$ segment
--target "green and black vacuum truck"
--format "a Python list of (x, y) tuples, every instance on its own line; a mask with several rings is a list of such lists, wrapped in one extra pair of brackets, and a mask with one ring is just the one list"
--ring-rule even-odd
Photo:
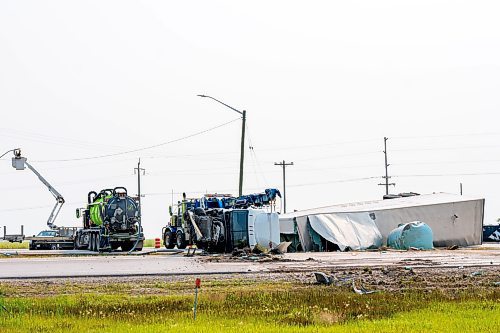
[(144, 236), (141, 224), (141, 219), (138, 198), (133, 198), (127, 194), (127, 189), (123, 187), (117, 187), (113, 189), (106, 189), (102, 190), (98, 193), (94, 191), (89, 192), (87, 198), (87, 206), (76, 210), (77, 218), (83, 217), (83, 228), (78, 230), (75, 237), (75, 249), (87, 249), (98, 252), (116, 250), (120, 247), (122, 251), (141, 251), (143, 247)]

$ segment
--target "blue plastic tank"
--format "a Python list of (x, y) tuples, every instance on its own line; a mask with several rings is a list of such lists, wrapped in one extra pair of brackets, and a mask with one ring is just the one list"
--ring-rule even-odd
[(420, 221), (408, 222), (410, 223), (401, 224), (395, 229), (390, 232), (387, 239), (387, 245), (392, 248), (396, 249), (407, 250), (411, 247), (426, 250), (433, 249), (433, 233), (431, 228), (426, 224)]

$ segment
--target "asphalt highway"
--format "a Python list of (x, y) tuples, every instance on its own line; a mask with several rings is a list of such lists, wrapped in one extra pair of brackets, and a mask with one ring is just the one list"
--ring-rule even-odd
[(338, 252), (318, 253), (292, 253), (273, 257), (255, 258), (234, 258), (218, 255), (188, 257), (181, 253), (166, 252), (147, 255), (141, 252), (130, 255), (114, 253), (97, 255), (86, 251), (10, 251), (0, 250), (0, 279), (16, 279), (82, 277), (145, 276), (213, 274), (235, 274), (277, 272), (291, 272), (310, 271), (340, 267), (371, 267), (394, 266), (429, 267), (492, 267), (500, 269), (500, 246), (497, 244), (492, 246), (453, 250), (413, 251)]

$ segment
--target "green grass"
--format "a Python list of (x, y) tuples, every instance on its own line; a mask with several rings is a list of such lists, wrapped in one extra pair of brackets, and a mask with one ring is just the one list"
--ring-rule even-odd
[(29, 247), (29, 243), (28, 241), (24, 241), (21, 243), (15, 242), (13, 243), (5, 241), (0, 241), (0, 250), (3, 249), (28, 249)]
[[(145, 240), (144, 241), (144, 245), (142, 246), (147, 247), (154, 247), (155, 245), (155, 239), (147, 239)], [(164, 240), (160, 240), (161, 244), (161, 248), (162, 247), (164, 246), (163, 241)]]
[[(177, 289), (173, 292), (167, 290), (165, 295), (88, 294), (84, 293), (44, 297), (5, 297), (3, 303), (11, 313), (0, 312), (0, 333), (25, 332), (166, 332), (171, 330), (186, 332), (347, 332), (392, 332), (396, 331), (413, 332), (496, 332), (500, 324), (500, 290), (495, 288), (490, 291), (478, 290), (389, 293), (380, 293), (368, 295), (357, 295), (346, 289), (313, 285), (285, 284), (244, 284), (225, 289), (215, 283), (206, 285), (201, 289), (197, 322), (192, 319), (193, 296), (190, 289)], [(4, 294), (11, 294), (4, 289)]]

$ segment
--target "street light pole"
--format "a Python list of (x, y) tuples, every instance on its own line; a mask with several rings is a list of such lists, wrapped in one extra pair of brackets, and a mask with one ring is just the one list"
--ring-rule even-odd
[(243, 177), (244, 155), (244, 142), (245, 138), (246, 116), (246, 110), (240, 111), (232, 107), (213, 97), (206, 95), (197, 95), (197, 96), (205, 98), (209, 98), (223, 105), (236, 112), (242, 116), (242, 129), (241, 142), (240, 159), (239, 182), (239, 196), (242, 196), (243, 182)]
[(246, 112), (247, 111), (243, 110), (242, 115), (242, 130), (241, 141), (240, 156), (240, 160), (239, 181), (239, 196), (242, 196), (243, 182), (243, 175), (244, 155), (244, 140), (245, 136), (246, 118)]

